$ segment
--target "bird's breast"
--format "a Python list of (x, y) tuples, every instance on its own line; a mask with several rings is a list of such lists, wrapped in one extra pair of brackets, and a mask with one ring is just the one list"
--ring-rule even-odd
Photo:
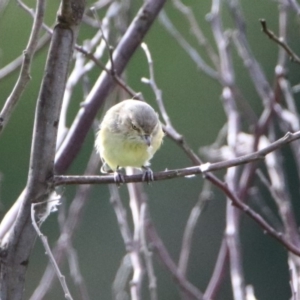
[(135, 140), (131, 140), (127, 138), (120, 134), (103, 132), (99, 137), (100, 139), (100, 155), (114, 171), (117, 167), (137, 167), (139, 168), (148, 164), (148, 161), (153, 155), (151, 146), (149, 147), (144, 143)]

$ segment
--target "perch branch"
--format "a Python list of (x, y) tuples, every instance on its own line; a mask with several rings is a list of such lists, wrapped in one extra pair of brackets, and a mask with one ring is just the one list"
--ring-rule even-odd
[[(186, 168), (170, 170), (154, 173), (154, 181), (164, 180), (168, 179), (172, 179), (178, 177), (187, 177), (199, 174), (204, 174), (209, 172), (216, 171), (244, 164), (251, 162), (259, 161), (264, 159), (266, 155), (295, 140), (300, 139), (300, 131), (293, 133), (288, 133), (283, 137), (272, 143), (268, 146), (262, 149), (255, 152), (232, 159), (225, 161), (214, 163), (207, 163), (196, 166)], [(56, 186), (60, 185), (83, 184), (102, 184), (115, 183), (113, 175), (97, 176), (68, 176), (58, 175), (53, 177), (53, 184)], [(142, 182), (142, 174), (138, 174), (129, 176), (124, 174), (124, 183), (135, 182)]]

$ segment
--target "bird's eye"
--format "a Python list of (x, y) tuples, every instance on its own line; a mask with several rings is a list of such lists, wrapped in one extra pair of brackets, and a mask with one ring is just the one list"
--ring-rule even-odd
[(132, 129), (138, 131), (139, 131), (138, 127), (133, 124), (130, 125), (132, 125)]

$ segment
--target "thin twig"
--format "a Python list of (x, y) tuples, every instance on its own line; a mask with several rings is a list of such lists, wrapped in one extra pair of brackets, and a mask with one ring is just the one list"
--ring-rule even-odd
[(162, 24), (165, 28), (175, 39), (186, 52), (201, 71), (202, 71), (207, 75), (213, 79), (219, 80), (218, 73), (212, 68), (208, 65), (206, 63), (202, 58), (196, 49), (191, 46), (175, 27), (171, 21), (168, 17), (165, 11), (162, 11), (160, 15), (159, 14), (159, 19)]
[[(18, 70), (22, 65), (24, 55), (21, 55), (19, 56), (0, 69), (0, 81), (12, 74), (14, 72)], [(43, 50), (49, 43), (51, 39), (51, 36), (47, 33), (40, 38), (36, 47), (35, 54), (37, 54)]]
[(209, 41), (205, 36), (197, 22), (194, 12), (192, 8), (186, 5), (180, 0), (173, 0), (172, 2), (175, 7), (184, 15), (188, 22), (192, 33), (196, 38), (198, 42), (199, 45), (204, 48), (207, 54), (217, 70), (218, 67), (219, 61), (219, 58), (215, 52)]
[(227, 247), (227, 243), (225, 237), (223, 237), (222, 241), (216, 261), (215, 265), (214, 270), (204, 294), (204, 299), (215, 299), (225, 275), (229, 258), (229, 252)]
[(155, 229), (153, 224), (149, 218), (145, 219), (145, 224), (147, 231), (147, 235), (149, 240), (153, 246), (157, 255), (161, 261), (163, 265), (167, 268), (182, 291), (188, 295), (190, 299), (200, 300), (204, 299), (201, 291), (189, 282), (178, 270), (176, 265), (171, 258), (168, 252), (161, 239), (158, 235)]
[(77, 286), (82, 300), (88, 300), (90, 299), (88, 294), (87, 289), (84, 278), (81, 273), (79, 265), (79, 259), (76, 251), (70, 241), (69, 242), (67, 248), (66, 246), (67, 253), (68, 263), (69, 261), (70, 274), (73, 279), (75, 287), (76, 286)]
[(149, 79), (145, 78), (140, 79), (142, 82), (148, 84), (152, 89), (156, 97), (156, 100), (159, 107), (160, 112), (166, 124), (165, 130), (168, 131), (172, 130), (173, 126), (172, 127), (171, 121), (166, 111), (162, 98), (162, 93), (160, 89), (158, 87), (155, 80), (153, 62), (151, 55), (151, 54), (146, 43), (141, 43), (141, 47), (144, 51), (146, 56), (149, 68)]
[(7, 99), (0, 113), (0, 133), (3, 131), (10, 118), (13, 111), (15, 107), (26, 87), (30, 79), (30, 70), (33, 57), (38, 43), (39, 37), (39, 33), (43, 23), (44, 12), (45, 8), (45, 0), (39, 0), (36, 4), (36, 12), (30, 35), (27, 46), (23, 54), (23, 61), (19, 76), (17, 81), (11, 93)]
[(184, 232), (182, 240), (181, 250), (180, 252), (178, 264), (178, 271), (184, 276), (186, 276), (188, 264), (189, 257), (190, 255), (193, 238), (194, 231), (199, 218), (211, 196), (211, 184), (205, 180), (203, 188), (200, 194), (197, 202), (192, 209), (188, 218)]
[(35, 203), (31, 205), (31, 218), (32, 224), (39, 237), (40, 238), (45, 250), (47, 255), (48, 255), (49, 259), (53, 266), (61, 285), (64, 292), (65, 299), (72, 300), (73, 300), (66, 282), (65, 277), (61, 272), (55, 259), (52, 252), (48, 242), (47, 237), (43, 235), (38, 226), (35, 219), (35, 207), (41, 204), (39, 203)]
[[(54, 256), (57, 263), (60, 265), (67, 254), (67, 249), (69, 245), (72, 241), (73, 236), (80, 223), (84, 208), (85, 208), (90, 197), (91, 190), (92, 186), (88, 185), (83, 185), (77, 187), (76, 193), (70, 205), (67, 217), (64, 223), (59, 237), (53, 249)], [(51, 265), (49, 263), (40, 281), (33, 294), (30, 298), (30, 300), (34, 300), (43, 299), (48, 291), (49, 291), (55, 278), (55, 274)], [(93, 151), (88, 162), (84, 174), (94, 174), (98, 168), (99, 162), (99, 154)]]
[[(88, 47), (84, 47), (75, 43), (75, 49), (79, 52), (85, 55), (85, 57), (91, 60), (96, 66), (110, 74), (115, 81), (117, 85), (118, 85), (128, 93), (132, 98), (141, 100), (140, 94), (136, 92), (123, 81), (121, 77), (107, 68), (99, 59), (101, 52), (102, 54), (103, 43), (100, 43), (94, 54), (91, 50), (90, 47), (96, 46), (97, 34), (91, 41)], [(115, 2), (113, 2), (109, 8), (107, 12), (105, 17), (102, 22), (102, 23), (105, 28), (107, 25), (107, 21), (119, 13), (120, 5)], [(3, 71), (3, 77), (9, 69), (11, 71), (18, 67), (18, 63), (20, 58), (18, 58), (15, 63), (7, 65)], [(53, 30), (43, 22), (42, 26), (46, 31), (48, 33), (45, 37), (47, 42), (50, 40), (50, 36), (53, 32)], [(19, 0), (18, 0), (22, 8), (33, 17), (35, 16), (33, 12), (26, 4)], [(88, 68), (90, 70), (93, 66), (90, 64), (86, 64), (84, 70), (82, 70), (83, 74)], [(104, 32), (101, 26), (100, 27), (100, 32)], [(2, 68), (0, 71), (0, 80), (2, 73)], [(98, 20), (97, 25), (97, 29), (100, 24)], [(39, 43), (43, 42), (42, 37)], [(103, 41), (105, 45), (108, 41)], [(93, 5), (93, 11), (95, 8)]]
[(254, 211), (247, 205), (240, 200), (232, 191), (230, 191), (225, 183), (219, 180), (215, 177), (211, 177), (210, 179), (214, 184), (216, 186), (224, 192), (226, 196), (228, 196), (231, 200), (233, 205), (234, 205), (240, 209), (259, 224), (265, 231), (267, 233), (281, 243), (290, 251), (295, 254), (295, 255), (300, 256), (300, 248), (299, 248), (289, 241), (289, 239), (282, 233), (277, 231), (270, 225), (258, 214)]
[(272, 40), (285, 50), (289, 56), (291, 60), (292, 61), (298, 64), (300, 64), (300, 57), (289, 47), (287, 43), (286, 43), (276, 36), (273, 32), (268, 29), (267, 24), (265, 19), (261, 19), (259, 20), (260, 22), (262, 27), (262, 31)]

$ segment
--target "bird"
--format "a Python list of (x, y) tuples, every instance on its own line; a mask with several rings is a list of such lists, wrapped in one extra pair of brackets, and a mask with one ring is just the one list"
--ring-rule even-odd
[(143, 180), (148, 182), (153, 181), (153, 173), (149, 166), (151, 158), (160, 147), (162, 143), (164, 135), (161, 123), (155, 110), (147, 103), (138, 100), (128, 99), (121, 102), (113, 106), (106, 112), (96, 137), (95, 146), (97, 151), (100, 155), (102, 162), (101, 173), (108, 173), (114, 172), (114, 178), (116, 183), (124, 182), (124, 177), (119, 171), (121, 168), (130, 167), (138, 168), (143, 170)]

